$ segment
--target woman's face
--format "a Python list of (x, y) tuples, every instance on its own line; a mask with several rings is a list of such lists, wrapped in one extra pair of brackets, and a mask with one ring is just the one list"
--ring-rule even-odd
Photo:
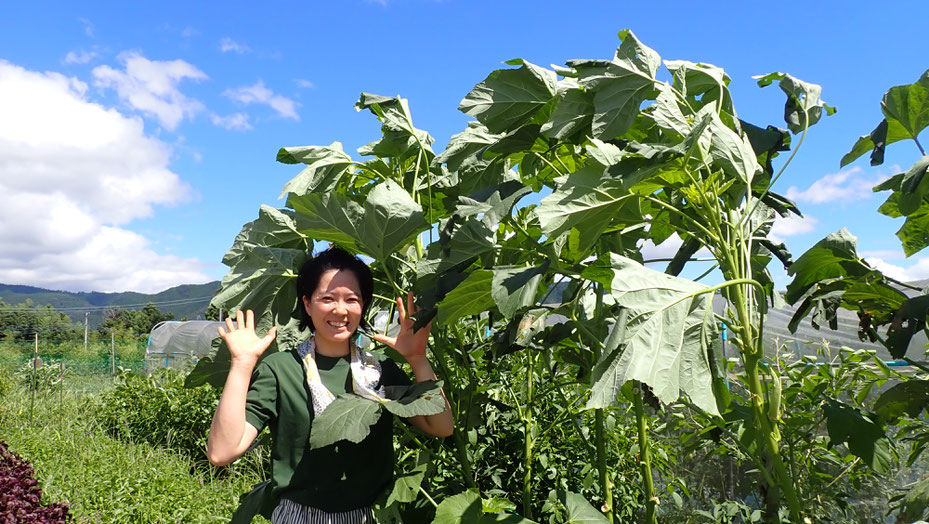
[(349, 341), (361, 321), (363, 302), (359, 284), (353, 271), (332, 269), (323, 272), (317, 287), (310, 297), (303, 296), (304, 306), (313, 323), (315, 331), (315, 339), (317, 346), (326, 349), (347, 349)]

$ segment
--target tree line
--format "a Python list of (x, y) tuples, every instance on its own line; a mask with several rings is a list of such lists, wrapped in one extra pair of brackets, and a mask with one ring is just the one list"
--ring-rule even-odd
[[(0, 340), (12, 340), (32, 338), (37, 332), (40, 337), (61, 340), (82, 340), (84, 336), (84, 323), (75, 322), (66, 314), (56, 310), (52, 305), (35, 305), (30, 298), (19, 304), (8, 304), (0, 298)], [(121, 338), (147, 336), (154, 326), (163, 321), (176, 319), (173, 313), (163, 312), (151, 302), (139, 310), (125, 309), (116, 307), (105, 310), (103, 322), (89, 333), (95, 337), (108, 336), (112, 333)]]

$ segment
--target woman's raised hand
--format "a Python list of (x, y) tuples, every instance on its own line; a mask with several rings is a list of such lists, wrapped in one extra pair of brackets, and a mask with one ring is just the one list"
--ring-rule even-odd
[(253, 365), (269, 346), (276, 336), (276, 326), (271, 328), (264, 337), (258, 337), (254, 329), (255, 325), (253, 310), (248, 310), (244, 315), (240, 309), (236, 314), (236, 324), (233, 324), (231, 317), (227, 317), (225, 321), (228, 331), (221, 327), (217, 327), (219, 335), (228, 346), (233, 362), (249, 363)]
[(411, 316), (419, 309), (414, 305), (413, 293), (408, 292), (406, 308), (401, 297), (396, 298), (400, 331), (396, 337), (390, 337), (380, 334), (376, 334), (372, 337), (377, 341), (392, 347), (412, 364), (411, 359), (415, 360), (425, 357), (426, 349), (431, 327), (431, 322), (417, 331), (413, 331), (414, 320)]

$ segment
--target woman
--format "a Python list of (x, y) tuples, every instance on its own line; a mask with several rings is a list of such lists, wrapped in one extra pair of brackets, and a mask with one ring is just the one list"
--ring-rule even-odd
[[(373, 295), (373, 279), (369, 268), (356, 257), (338, 248), (331, 248), (308, 260), (300, 269), (297, 284), (302, 307), (298, 307), (301, 329), (309, 328), (313, 336), (298, 347), (271, 355), (258, 363), (259, 358), (275, 338), (276, 327), (260, 338), (254, 331), (254, 312), (236, 312), (236, 326), (227, 318), (227, 329), (219, 328), (219, 334), (229, 347), (232, 364), (212, 423), (207, 446), (208, 459), (215, 465), (227, 465), (241, 456), (265, 426), (269, 426), (272, 439), (270, 497), (275, 502), (272, 523), (373, 523), (371, 504), (389, 486), (393, 472), (392, 418), (386, 409), (363, 442), (340, 441), (320, 449), (310, 450), (309, 434), (313, 419), (339, 394), (350, 392), (375, 399), (384, 386), (409, 384), (409, 379), (389, 358), (382, 361), (356, 347), (353, 341)], [(374, 334), (374, 339), (395, 349), (408, 361), (418, 382), (437, 379), (425, 355), (429, 326), (413, 332), (413, 293), (408, 294), (406, 308), (400, 298), (396, 300), (401, 330), (395, 338)], [(408, 422), (430, 435), (444, 437), (452, 434), (453, 422), (447, 401), (445, 411), (436, 415), (408, 418)]]

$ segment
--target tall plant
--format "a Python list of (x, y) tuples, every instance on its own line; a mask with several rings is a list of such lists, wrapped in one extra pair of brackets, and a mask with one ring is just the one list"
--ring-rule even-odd
[[(918, 370), (916, 374), (882, 393), (873, 406), (878, 423), (896, 422), (902, 418), (917, 419), (929, 403), (929, 382), (925, 375), (929, 370), (912, 357), (914, 346), (914, 336), (921, 332), (929, 334), (929, 287), (899, 281), (882, 273), (859, 257), (856, 238), (844, 229), (826, 237), (801, 256), (789, 271), (795, 276), (785, 295), (788, 301), (799, 305), (790, 325), (793, 329), (806, 315), (811, 315), (814, 328), (827, 324), (836, 329), (838, 309), (843, 308), (857, 312), (860, 320), (859, 335), (862, 339), (880, 343), (893, 358), (905, 360)], [(916, 82), (892, 87), (883, 96), (880, 105), (883, 118), (869, 134), (860, 137), (840, 162), (841, 168), (870, 152), (870, 165), (877, 166), (884, 162), (886, 148), (893, 143), (909, 144), (920, 156), (906, 172), (896, 174), (873, 188), (875, 192), (891, 192), (878, 211), (886, 216), (906, 219), (896, 234), (907, 257), (929, 247), (929, 157), (918, 137), (929, 125), (929, 69)], [(929, 481), (923, 479), (902, 497), (900, 519), (908, 521), (926, 516), (929, 500), (926, 495)], [(912, 465), (925, 448), (929, 435), (919, 421), (903, 425), (902, 435), (914, 444), (907, 463)], [(884, 437), (882, 428), (879, 432), (867, 431), (876, 439)], [(865, 451), (874, 449), (870, 442)]]
[[(279, 348), (295, 343), (295, 269), (316, 240), (333, 242), (372, 258), (377, 283), (375, 311), (390, 308), (388, 298), (410, 286), (417, 294), (418, 326), (432, 320), (437, 367), (457, 416), (455, 444), (466, 486), (482, 494), (471, 467), (465, 431), (480, 381), (466, 370), (476, 353), (492, 361), (520, 354), (524, 398), (514, 398), (522, 426), (522, 518), (532, 518), (537, 419), (533, 400), (540, 389), (581, 387), (594, 420), (592, 447), (605, 517), (613, 519), (611, 467), (606, 458), (606, 420), (626, 387), (636, 407), (646, 518), (654, 522), (658, 497), (651, 485), (647, 417), (641, 402), (648, 391), (665, 404), (684, 396), (724, 425), (721, 415), (732, 411), (714, 342), (720, 320), (734, 333), (751, 402), (737, 421), (755, 437), (749, 451), (769, 489), (774, 514), (782, 495), (795, 521), (802, 519), (803, 503), (781, 458), (777, 422), (768, 404), (778, 401), (776, 383), (766, 384), (761, 373), (763, 323), (768, 306), (780, 300), (766, 266), (774, 257), (789, 262), (787, 249), (767, 239), (775, 214), (800, 214), (793, 202), (771, 191), (790, 159), (775, 171), (774, 158), (791, 144), (789, 131), (754, 126), (737, 118), (724, 70), (708, 64), (663, 60), (628, 31), (621, 31), (621, 44), (611, 60), (573, 60), (552, 70), (518, 59), (507, 62), (515, 68), (494, 71), (464, 98), (459, 109), (476, 118), (437, 155), (428, 134), (414, 127), (406, 100), (363, 94), (356, 107), (373, 113), (381, 123), (382, 138), (358, 150), (366, 160), (356, 161), (337, 144), (281, 149), (277, 160), (307, 166), (284, 187), (288, 210), (262, 207), (258, 220), (245, 225), (223, 262), (232, 267), (213, 303), (228, 310), (245, 307), (257, 310), (259, 330), (277, 325)], [(789, 130), (802, 141), (808, 128), (835, 110), (821, 102), (819, 87), (776, 72), (758, 79), (761, 86), (777, 82), (787, 96), (785, 116)], [(702, 249), (709, 253), (725, 281), (712, 287), (678, 276)], [(682, 245), (663, 273), (645, 267), (641, 249), (645, 242), (660, 244), (676, 236)], [(221, 347), (188, 377), (188, 383), (220, 382), (228, 367), (228, 352)], [(437, 520), (474, 511), (475, 498), (464, 493), (438, 505)], [(716, 315), (710, 305), (717, 294), (725, 298), (724, 312)], [(579, 511), (576, 497), (563, 496), (567, 508)], [(480, 503), (479, 514), (500, 509), (492, 503)], [(663, 64), (671, 81), (658, 80)]]
[[(528, 223), (507, 236), (540, 256), (512, 268), (450, 268), (443, 276), (463, 275), (471, 296), (487, 297), (475, 309), (512, 304), (512, 298), (545, 294), (550, 287), (528, 288), (536, 281), (567, 277), (572, 285), (544, 314), (560, 313), (571, 320), (559, 333), (566, 338), (575, 337), (589, 350), (576, 357), (591, 370), (591, 396), (586, 407), (599, 410), (616, 402), (621, 386), (630, 381), (647, 384), (661, 402), (675, 402), (683, 392), (700, 408), (715, 415), (727, 408), (727, 397), (712, 348), (719, 319), (731, 328), (745, 371), (741, 378), (751, 393), (746, 426), (756, 433), (753, 455), (777, 505), (778, 491), (797, 522), (804, 507), (781, 457), (777, 424), (766, 404), (774, 401), (761, 376), (764, 316), (770, 304), (780, 300), (766, 266), (774, 256), (789, 262), (788, 250), (766, 238), (776, 214), (800, 213), (794, 204), (771, 189), (790, 160), (775, 171), (773, 159), (791, 143), (788, 131), (757, 127), (738, 119), (728, 88), (729, 78), (719, 67), (682, 61), (664, 61), (672, 81), (657, 80), (662, 62), (658, 54), (626, 31), (619, 33), (622, 42), (612, 60), (573, 60), (553, 72), (521, 60), (508, 62), (520, 68), (495, 71), (463, 100), (460, 109), (479, 120), (452, 140), (443, 158), (450, 170), (461, 165), (471, 151), (481, 151), (475, 174), (483, 177), (496, 166), (513, 167), (508, 173), (529, 187), (552, 190), (537, 206), (527, 206)], [(776, 72), (758, 79), (761, 87), (777, 82), (787, 96), (785, 116), (789, 130), (802, 140), (808, 128), (835, 110), (820, 101), (820, 87)], [(700, 249), (708, 250), (725, 281), (715, 287), (676, 277)], [(639, 248), (645, 240), (660, 244), (675, 235), (683, 242), (664, 274), (645, 268)], [(518, 326), (532, 325), (533, 305), (526, 303), (500, 310)], [(453, 253), (457, 233), (477, 221), (465, 214), (442, 239)], [(445, 309), (459, 298), (455, 289), (439, 304), (438, 315), (442, 321), (455, 320)], [(714, 315), (708, 304), (717, 291), (727, 300), (723, 315)], [(629, 312), (628, 322), (618, 330), (609, 323), (622, 309)], [(647, 493), (649, 518), (653, 518), (653, 493)]]

